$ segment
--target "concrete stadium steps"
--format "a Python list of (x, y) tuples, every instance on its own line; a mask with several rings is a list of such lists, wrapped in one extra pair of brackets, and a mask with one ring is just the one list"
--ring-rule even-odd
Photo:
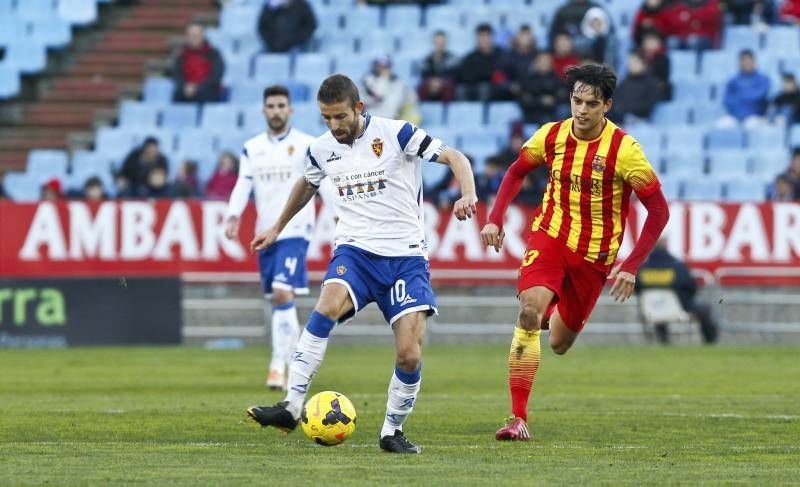
[(99, 31), (93, 34), (93, 41), (74, 56), (73, 63), (64, 74), (48, 79), (37, 101), (23, 104), (21, 120), (0, 126), (0, 172), (25, 169), (28, 150), (39, 148), (66, 149), (69, 133), (93, 131), (96, 115), (116, 109), (121, 93), (141, 88), (149, 63), (167, 60), (171, 53), (172, 40), (183, 35), (187, 24), (198, 17), (206, 19), (215, 18), (217, 14), (211, 2), (198, 2), (194, 0), (141, 0), (130, 7), (111, 7), (117, 9), (107, 18)]

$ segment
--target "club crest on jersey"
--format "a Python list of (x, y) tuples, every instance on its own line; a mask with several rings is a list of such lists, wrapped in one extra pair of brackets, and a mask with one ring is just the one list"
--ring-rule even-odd
[(339, 265), (336, 269), (337, 275), (341, 276), (345, 274), (347, 272), (347, 268), (343, 265)]
[(293, 145), (289, 145), (287, 149), (288, 155), (291, 156), (292, 156), (295, 151), (295, 147)]
[(381, 139), (379, 138), (375, 138), (372, 143), (372, 149), (376, 156), (379, 158), (381, 157), (383, 149), (383, 143)]
[(605, 162), (606, 158), (603, 156), (596, 155), (593, 160), (591, 166), (592, 164), (592, 170), (595, 171), (601, 172), (605, 170)]

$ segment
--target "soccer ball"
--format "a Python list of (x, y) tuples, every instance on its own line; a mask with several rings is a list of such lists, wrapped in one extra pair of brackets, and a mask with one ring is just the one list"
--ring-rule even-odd
[(303, 431), (308, 438), (323, 446), (332, 446), (340, 444), (354, 433), (356, 426), (356, 411), (351, 401), (343, 395), (334, 391), (322, 391), (309, 399), (302, 410), (300, 423)]

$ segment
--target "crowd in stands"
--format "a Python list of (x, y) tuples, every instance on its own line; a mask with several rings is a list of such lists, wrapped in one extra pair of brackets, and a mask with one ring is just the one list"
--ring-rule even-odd
[[(800, 0), (643, 0), (638, 8), (629, 8), (624, 26), (610, 9), (611, 0), (564, 0), (552, 15), (548, 30), (535, 22), (473, 23), (473, 49), (451, 49), (451, 30), (429, 26), (413, 35), (426, 35), (432, 43), (428, 54), (416, 60), (416, 76), (411, 79), (397, 72), (392, 51), (370, 57), (371, 65), (358, 79), (367, 109), (375, 115), (404, 119), (429, 127), (421, 107), (428, 102), (452, 103), (469, 101), (485, 103), (509, 102), (518, 104), (520, 118), (508, 128), (508, 144), (498, 153), (474, 159), (481, 200), (491, 201), (503, 174), (533, 130), (543, 123), (569, 116), (568, 91), (562, 79), (567, 66), (589, 62), (616, 65), (620, 74), (610, 118), (637, 136), (637, 127), (651, 128), (659, 110), (687, 93), (677, 92), (676, 80), (702, 81), (695, 74), (706, 53), (716, 54), (726, 43), (725, 31), (732, 26), (749, 25), (763, 34), (771, 25), (800, 23)], [(759, 69), (759, 46), (737, 48), (740, 70), (701, 101), (718, 104), (721, 114), (706, 123), (705, 127), (749, 129), (766, 125), (784, 128), (800, 120), (800, 95), (793, 71), (766, 72)], [(236, 155), (221, 151), (217, 166), (210, 178), (200, 178), (196, 160), (167, 160), (156, 138), (148, 138), (117, 165), (112, 192), (117, 197), (192, 197), (227, 198), (236, 178)], [(173, 70), (174, 102), (223, 102), (231, 95), (224, 81), (226, 68), (223, 54), (205, 38), (201, 24), (188, 26), (186, 44), (177, 54)], [(315, 50), (315, 31), (323, 21), (307, 0), (265, 0), (258, 16), (257, 31), (264, 52), (296, 54)], [(790, 166), (766, 188), (764, 196), (782, 200), (800, 199), (800, 149), (795, 149)], [(425, 189), (430, 200), (448, 205), (456, 197), (453, 180), (440, 180)], [(540, 199), (548, 177), (545, 172), (535, 172), (522, 190), (519, 201), (534, 202)], [(674, 65), (675, 53), (693, 55), (687, 65)], [(447, 2), (359, 2), (355, 4), (416, 3), (426, 5)], [(661, 153), (652, 152), (653, 164), (659, 170)], [(770, 82), (779, 75), (782, 83), (779, 91)]]

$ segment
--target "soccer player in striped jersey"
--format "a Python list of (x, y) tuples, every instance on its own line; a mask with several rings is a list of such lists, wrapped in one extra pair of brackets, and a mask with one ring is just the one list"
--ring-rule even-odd
[[(510, 388), (513, 415), (495, 435), (498, 440), (530, 440), (527, 422), (527, 405), (534, 378), (540, 362), (540, 330), (550, 328), (550, 347), (559, 355), (567, 352), (584, 326), (607, 279), (613, 281), (610, 293), (617, 301), (626, 301), (633, 291), (637, 269), (655, 245), (669, 217), (667, 204), (658, 179), (637, 141), (605, 117), (611, 105), (617, 77), (608, 66), (585, 65), (567, 70), (572, 118), (543, 125), (523, 147), (502, 181), (494, 206), (481, 233), (483, 243), (499, 251), (503, 243), (503, 217), (509, 204), (518, 193), (526, 175), (541, 165), (548, 165), (550, 177), (542, 202), (535, 214), (519, 272), (518, 291), (520, 309), (508, 359)], [(629, 257), (620, 265), (613, 267), (623, 236), (632, 191), (648, 211), (641, 235)]]

